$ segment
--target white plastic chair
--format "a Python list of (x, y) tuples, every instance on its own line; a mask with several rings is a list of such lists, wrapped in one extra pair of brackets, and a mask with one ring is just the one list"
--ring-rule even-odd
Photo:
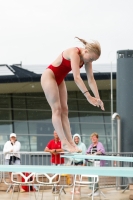
[[(94, 191), (95, 185), (95, 184), (99, 182), (99, 177), (96, 175), (89, 175), (84, 174), (80, 175), (75, 175), (74, 180), (72, 194), (72, 200), (74, 199), (74, 195), (75, 187), (78, 186), (87, 186), (91, 185), (92, 187), (92, 193), (91, 197), (92, 195), (92, 200), (93, 200)], [(91, 178), (91, 181), (89, 181), (89, 178)], [(81, 197), (81, 193), (80, 191), (80, 195)], [(78, 181), (77, 179), (78, 177)]]
[[(10, 181), (12, 180), (10, 180), (11, 178), (9, 174), (9, 172), (3, 172), (3, 178), (2, 176), (3, 180), (3, 181), (8, 187), (6, 192), (8, 193), (10, 190), (10, 189), (14, 189), (16, 185), (17, 186), (19, 185)], [(12, 200), (12, 196), (11, 194), (11, 198)]]
[[(51, 174), (53, 175), (49, 174), (51, 175), (44, 173), (37, 173), (36, 176), (36, 180), (39, 185), (39, 189), (41, 185), (42, 186), (47, 186), (56, 187), (60, 181), (60, 174), (53, 174), (55, 175)], [(59, 191), (58, 195), (60, 200), (61, 200), (60, 193)], [(43, 199), (43, 194), (44, 190), (42, 190), (42, 198), (40, 199)], [(55, 180), (55, 179), (58, 175), (58, 180)], [(38, 191), (39, 193), (39, 190)]]
[[(13, 191), (11, 200), (13, 198), (14, 188), (16, 184), (18, 187), (18, 193), (17, 200), (18, 200), (19, 196), (19, 191), (20, 185), (25, 185), (29, 186), (29, 194), (31, 198), (30, 191), (30, 186), (33, 186), (34, 184), (35, 177), (35, 173), (31, 173), (27, 176), (26, 176), (21, 172), (14, 172), (16, 173), (12, 172), (11, 176), (11, 180), (13, 184), (15, 184), (13, 187)], [(19, 174), (23, 179), (23, 181), (20, 181), (16, 180), (16, 178)], [(35, 195), (35, 199), (36, 199), (36, 195)], [(34, 190), (34, 195), (35, 193), (35, 192)]]

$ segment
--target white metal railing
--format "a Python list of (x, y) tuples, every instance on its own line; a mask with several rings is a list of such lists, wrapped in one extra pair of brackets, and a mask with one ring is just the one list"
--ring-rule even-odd
[[(51, 165), (51, 160), (50, 162), (51, 156), (51, 154), (47, 152), (18, 152), (20, 153), (21, 163), (23, 165), (43, 165), (43, 166), (47, 165)], [(133, 182), (132, 178), (123, 178), (123, 182), (119, 181), (116, 177), (116, 181), (106, 178), (105, 177), (102, 181), (101, 187), (115, 187), (126, 186), (130, 183)], [(104, 166), (109, 166), (115, 167), (119, 166), (128, 167), (133, 167), (133, 163), (129, 162), (108, 161), (107, 161), (106, 160)], [(110, 152), (112, 153), (106, 153), (106, 155), (111, 156), (124, 156), (133, 157), (133, 152), (129, 153), (129, 152), (122, 153), (113, 152), (115, 153)], [(65, 174), (65, 171), (64, 174), (64, 180), (62, 181), (62, 185), (66, 186), (70, 185), (71, 187), (72, 183), (72, 177)], [(3, 175), (1, 171), (0, 176), (0, 180), (1, 182), (3, 178), (6, 183), (9, 178), (9, 177), (8, 173), (3, 173)], [(3, 165), (4, 163), (4, 156), (3, 152), (0, 152), (0, 164)], [(65, 160), (64, 165), (71, 165), (72, 160), (65, 158)], [(67, 152), (63, 152), (60, 154), (68, 154)], [(15, 153), (11, 153), (11, 155), (15, 155)], [(119, 186), (118, 184), (119, 182)]]
[[(20, 155), (21, 164), (26, 165), (41, 165), (45, 166), (47, 165), (51, 165), (51, 154), (49, 152), (17, 152), (17, 154), (19, 153)], [(71, 187), (73, 183), (73, 177), (71, 175), (67, 174), (66, 175), (64, 171), (64, 174), (61, 174), (61, 180), (59, 186), (61, 186), (63, 191), (64, 191), (63, 187)], [(6, 172), (2, 172), (4, 173), (1, 173), (1, 181), (3, 178), (3, 182), (7, 185), (11, 186), (10, 178), (10, 174)], [(5, 157), (3, 153), (0, 154), (1, 158), (1, 164), (3, 165), (5, 162)], [(72, 163), (67, 159), (65, 159), (64, 164), (65, 165), (69, 165)], [(15, 156), (15, 153), (8, 153), (12, 155), (10, 156)], [(63, 154), (67, 152), (64, 152), (60, 154)], [(59, 161), (58, 161), (59, 163), (61, 162)], [(24, 172), (25, 174), (27, 173), (25, 172)], [(55, 173), (54, 171), (53, 174)]]

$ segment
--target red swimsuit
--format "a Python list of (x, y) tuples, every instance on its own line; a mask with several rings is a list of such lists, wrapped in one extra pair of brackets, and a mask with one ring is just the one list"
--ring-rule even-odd
[[(72, 69), (71, 68), (71, 61), (66, 59), (63, 57), (63, 52), (62, 54), (62, 62), (58, 67), (52, 66), (54, 65), (49, 65), (48, 68), (52, 70), (55, 76), (56, 81), (59, 86), (63, 80), (66, 76)], [(79, 50), (79, 54), (80, 52), (79, 48), (75, 47)], [(83, 64), (79, 67), (81, 68), (83, 65)]]

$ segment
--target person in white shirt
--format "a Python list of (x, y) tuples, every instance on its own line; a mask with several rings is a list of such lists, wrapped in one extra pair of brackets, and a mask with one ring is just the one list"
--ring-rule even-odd
[[(20, 165), (20, 154), (19, 152), (21, 148), (21, 145), (19, 141), (17, 141), (17, 138), (15, 133), (11, 133), (10, 136), (10, 140), (6, 142), (4, 146), (3, 151), (5, 158), (5, 165)], [(21, 186), (20, 188), (20, 192), (25, 192)], [(11, 173), (13, 172), (9, 172), (10, 180), (11, 182)], [(18, 180), (22, 179), (20, 178), (22, 177), (18, 176)], [(12, 187), (11, 186), (10, 191), (12, 191)]]

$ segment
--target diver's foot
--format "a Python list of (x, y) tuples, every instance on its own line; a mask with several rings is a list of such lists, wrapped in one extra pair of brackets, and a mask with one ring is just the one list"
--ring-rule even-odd
[(62, 148), (66, 151), (70, 152), (71, 153), (75, 153), (76, 152), (75, 148), (74, 148), (69, 144), (65, 144), (65, 142), (62, 146)]
[(73, 148), (74, 146), (74, 150), (75, 149), (77, 153), (81, 153), (83, 151), (77, 147), (76, 144), (75, 144), (72, 142), (74, 141), (70, 142), (70, 144)]
[(78, 149), (77, 149), (73, 146), (65, 139), (66, 140), (62, 141), (62, 148), (67, 151), (71, 153), (76, 153), (80, 150)]

